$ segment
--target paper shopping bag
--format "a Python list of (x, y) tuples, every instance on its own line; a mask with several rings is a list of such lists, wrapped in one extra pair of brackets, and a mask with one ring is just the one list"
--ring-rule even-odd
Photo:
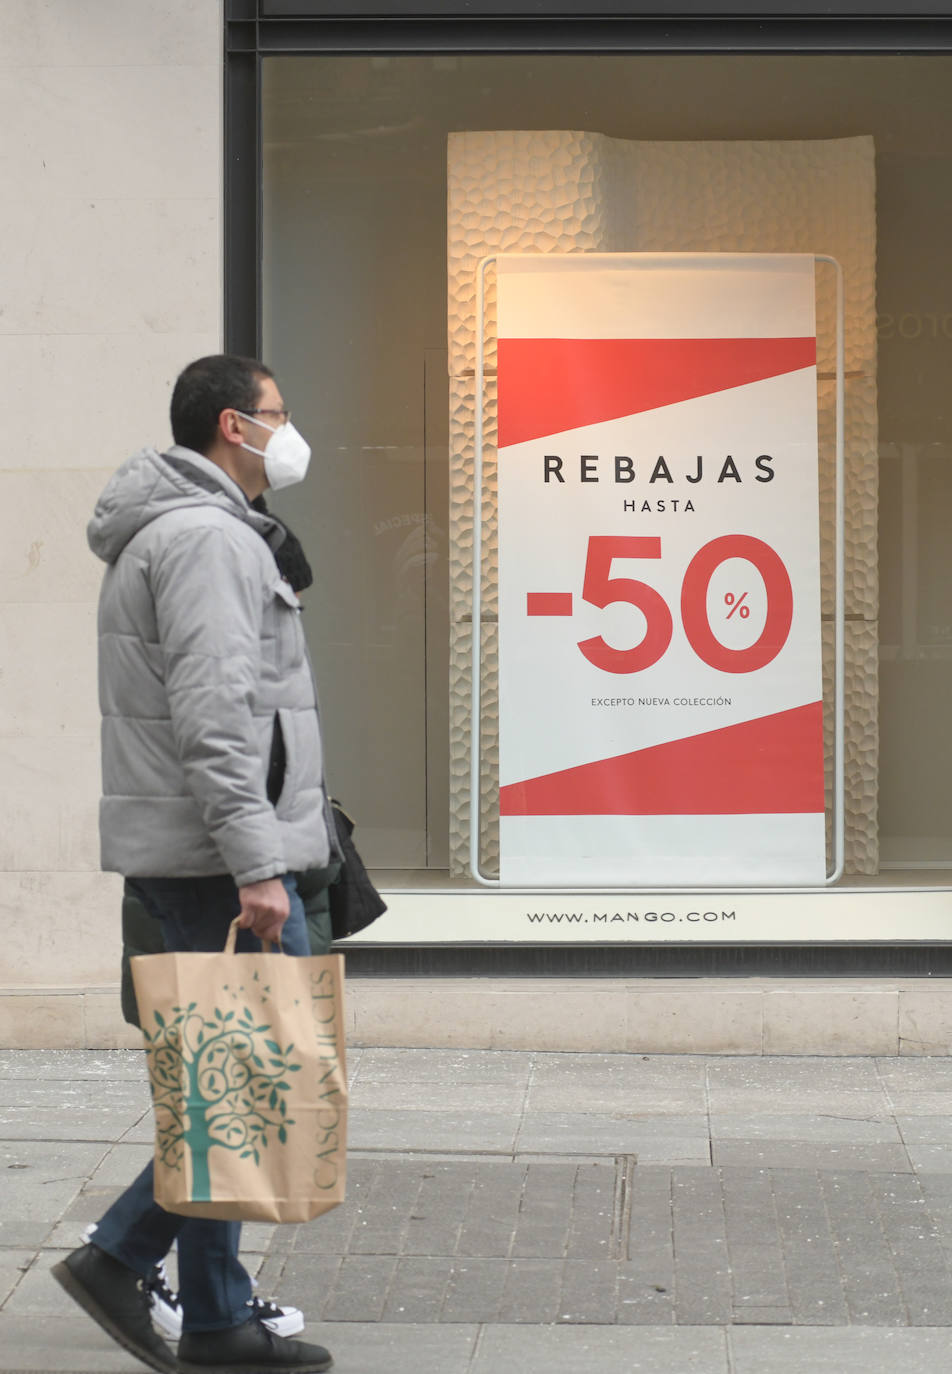
[(235, 953), (236, 921), (222, 953), (168, 953), (133, 957), (131, 964), (145, 1041), (155, 1120), (155, 1201), (173, 1213), (214, 1218), (299, 1222), (318, 1216), (344, 1201), (347, 1088), (343, 1026), (343, 956), (290, 957), (275, 953)]

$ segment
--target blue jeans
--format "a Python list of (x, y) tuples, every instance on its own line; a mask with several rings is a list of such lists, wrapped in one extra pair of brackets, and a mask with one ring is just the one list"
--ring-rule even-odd
[[(151, 1162), (99, 1220), (93, 1243), (146, 1278), (177, 1239), (179, 1284), (183, 1313), (183, 1331), (208, 1331), (231, 1328), (250, 1319), (251, 1280), (238, 1258), (241, 1227), (239, 1222), (189, 1218), (166, 1211), (154, 1202), (153, 1167)], [(171, 951), (211, 951), (223, 949), (229, 924), (240, 910), (237, 888), (229, 875), (200, 878), (136, 878), (127, 881), (147, 909), (162, 922), (166, 946)], [(283, 875), (292, 910), (282, 932), (282, 952), (297, 956), (310, 954), (304, 909), (292, 875)], [(240, 930), (236, 949), (251, 952), (261, 949), (260, 942), (248, 930)]]

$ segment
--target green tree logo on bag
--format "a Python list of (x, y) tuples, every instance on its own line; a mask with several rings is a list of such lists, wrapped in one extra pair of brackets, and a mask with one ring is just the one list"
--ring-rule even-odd
[(199, 1014), (193, 1001), (186, 1007), (173, 1007), (174, 1019), (168, 1022), (159, 1011), (154, 1012), (155, 1029), (142, 1028), (146, 1040), (152, 1097), (155, 1111), (157, 1154), (166, 1168), (181, 1169), (187, 1148), (192, 1161), (192, 1201), (210, 1201), (209, 1151), (217, 1145), (260, 1163), (260, 1151), (274, 1138), (283, 1145), (287, 1140), (287, 1127), (295, 1123), (287, 1115), (286, 1096), (291, 1086), (286, 1076), (301, 1070), (301, 1064), (288, 1061), (294, 1045), (281, 1046), (266, 1037), (270, 1024), (257, 1024), (250, 1010), (223, 1012), (217, 1009), (210, 1020)]

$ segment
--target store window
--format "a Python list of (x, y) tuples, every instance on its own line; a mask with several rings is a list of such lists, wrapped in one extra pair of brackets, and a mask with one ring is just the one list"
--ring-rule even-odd
[[(467, 772), (465, 731), (453, 704), (465, 690), (464, 523), (453, 478), (461, 440), (450, 382), (453, 340), (448, 335), (447, 221), (454, 134), (470, 131), (570, 131), (642, 145), (747, 145), (763, 188), (765, 249), (779, 251), (769, 197), (778, 144), (839, 140), (867, 148), (874, 180), (875, 298), (865, 302), (876, 336), (867, 364), (848, 377), (847, 424), (865, 425), (873, 448), (854, 445), (847, 524), (859, 550), (846, 630), (855, 647), (848, 679), (847, 882), (946, 881), (952, 866), (952, 739), (944, 718), (952, 684), (952, 422), (949, 409), (952, 333), (946, 236), (952, 200), (952, 112), (948, 58), (889, 56), (266, 56), (262, 76), (263, 212), (263, 352), (276, 368), (314, 450), (313, 481), (274, 506), (299, 532), (317, 574), (304, 611), (324, 705), (331, 785), (359, 818), (364, 855), (386, 885), (466, 885)], [(483, 852), (492, 864), (492, 799), (485, 803)], [(820, 163), (813, 180), (835, 180), (834, 163)], [(836, 209), (837, 186), (813, 188)], [(730, 248), (713, 224), (712, 247)], [(617, 241), (625, 249), (659, 246)], [(661, 180), (644, 192), (661, 197)], [(492, 715), (491, 672), (485, 701)]]

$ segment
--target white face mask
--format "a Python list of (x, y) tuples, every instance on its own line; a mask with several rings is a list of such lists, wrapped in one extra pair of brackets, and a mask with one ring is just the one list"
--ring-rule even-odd
[(237, 413), (272, 432), (264, 451), (242, 442), (242, 447), (264, 459), (265, 474), (271, 489), (276, 490), (301, 482), (307, 473), (311, 452), (310, 446), (289, 420), (276, 428), (266, 424), (256, 417), (238, 411)]

